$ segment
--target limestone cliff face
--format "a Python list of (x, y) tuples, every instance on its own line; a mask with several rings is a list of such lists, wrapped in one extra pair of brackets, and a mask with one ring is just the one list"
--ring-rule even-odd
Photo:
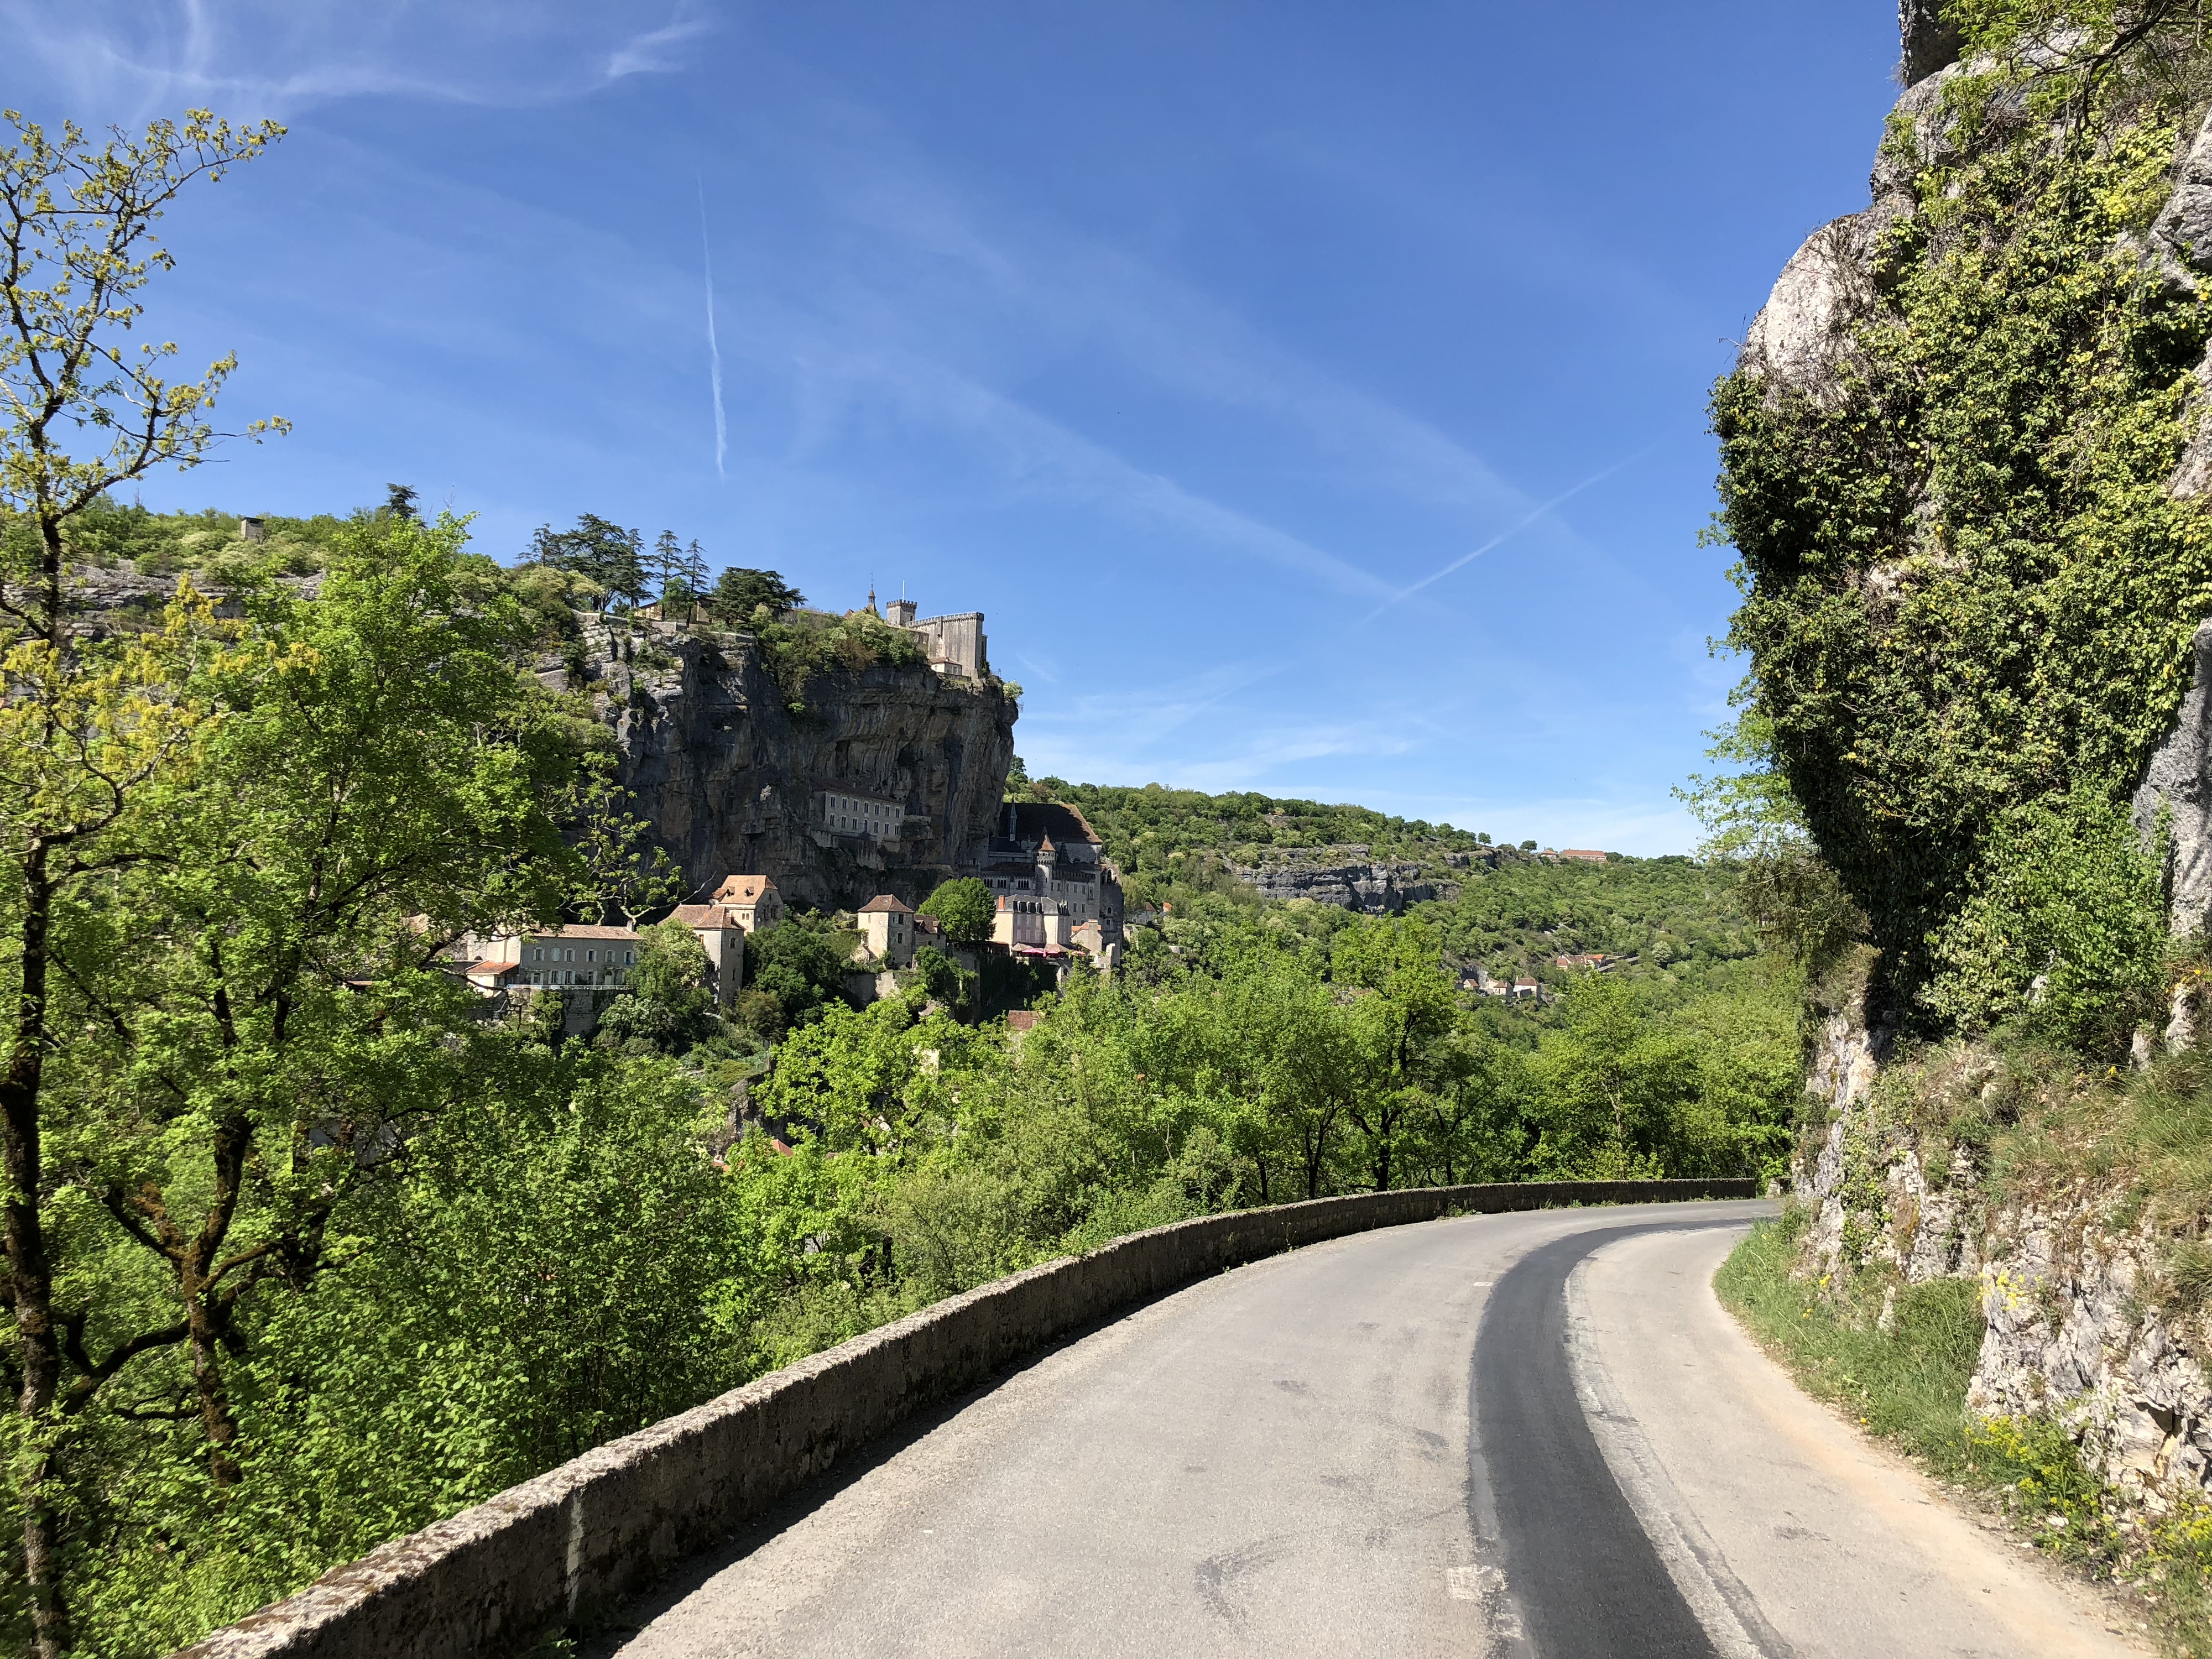
[(1413, 904), (1455, 895), (1458, 884), (1427, 877), (1418, 862), (1371, 860), (1367, 846), (1348, 845), (1295, 852), (1282, 860), (1252, 867), (1231, 866), (1231, 872), (1270, 900), (1310, 899), (1317, 902), (1372, 915), (1396, 915)]
[(1984, 1331), (1966, 1403), (1981, 1413), (2015, 1418), (2049, 1413), (2067, 1427), (2094, 1472), (2156, 1513), (2183, 1495), (2212, 1498), (2212, 1382), (2206, 1377), (2207, 1314), (2173, 1308), (2163, 1290), (2162, 1259), (2172, 1243), (2140, 1216), (2130, 1220), (2106, 1185), (2081, 1176), (2069, 1187), (1992, 1201), (1977, 1150), (1942, 1127), (1978, 1104), (2002, 1115), (2001, 1063), (1977, 1045), (1960, 1045), (1916, 1061), (1906, 1074), (1887, 1070), (1887, 1037), (1848, 1008), (1827, 1014), (1815, 1038), (1808, 1091), (1829, 1114), (1826, 1131), (1801, 1147), (1795, 1198), (1812, 1211), (1801, 1268), (1810, 1276), (1870, 1267), (1908, 1285), (1949, 1276), (1978, 1280)]
[[(914, 904), (946, 876), (974, 868), (996, 817), (1012, 756), (1017, 702), (995, 679), (970, 680), (892, 665), (815, 670), (798, 699), (786, 694), (752, 636), (661, 622), (627, 623), (581, 614), (582, 660), (548, 656), (539, 675), (549, 686), (586, 690), (620, 748), (622, 779), (659, 842), (679, 862), (692, 890), (711, 889), (726, 873), (768, 874), (793, 903), (813, 907), (853, 906), (886, 891)], [(817, 797), (829, 790), (899, 803), (906, 814), (895, 839), (836, 833), (825, 827)]]

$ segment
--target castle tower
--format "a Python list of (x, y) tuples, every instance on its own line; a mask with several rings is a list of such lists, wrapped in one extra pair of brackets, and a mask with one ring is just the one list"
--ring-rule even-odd
[(918, 608), (915, 601), (903, 598), (886, 605), (885, 611), (887, 618), (893, 625), (903, 628), (913, 625)]

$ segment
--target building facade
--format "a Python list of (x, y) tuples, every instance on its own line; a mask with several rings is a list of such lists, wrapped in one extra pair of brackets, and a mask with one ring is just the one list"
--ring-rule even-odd
[(885, 605), (885, 618), (893, 625), (920, 635), (928, 653), (930, 666), (940, 674), (956, 674), (979, 680), (988, 675), (987, 638), (983, 631), (984, 612), (951, 614), (916, 620), (916, 602), (902, 599)]
[(867, 954), (888, 968), (901, 969), (912, 964), (915, 945), (913, 911), (892, 895), (878, 895), (860, 908), (856, 916)]
[(866, 836), (880, 842), (898, 838), (906, 813), (902, 804), (888, 799), (867, 796), (841, 790), (823, 790), (814, 795), (814, 817), (817, 825), (835, 835)]
[(703, 945), (714, 970), (714, 985), (718, 1006), (726, 1008), (732, 1004), (744, 980), (745, 928), (735, 912), (728, 907), (719, 903), (678, 905), (670, 917), (690, 927)]
[[(1061, 803), (1010, 802), (1004, 808), (997, 832), (986, 848), (979, 875), (1001, 904), (1002, 915), (1038, 916), (1063, 913), (1069, 930), (1087, 922), (1097, 922), (1103, 945), (1123, 944), (1123, 896), (1114, 866), (1103, 855), (1103, 842), (1077, 809)], [(1006, 910), (1003, 900), (1051, 901), (1058, 910)]]
[(758, 875), (733, 875), (726, 877), (713, 895), (712, 902), (726, 908), (747, 933), (756, 933), (776, 925), (785, 919), (784, 905), (780, 894), (769, 877)]
[(466, 937), (462, 943), (475, 952), (467, 976), (483, 989), (623, 988), (637, 957), (638, 933), (631, 927), (574, 924), (556, 929), (523, 934)]
[[(456, 950), (466, 964), (461, 970), (471, 985), (484, 994), (549, 990), (619, 993), (628, 989), (641, 941), (637, 931), (629, 927), (572, 924), (555, 929), (517, 934), (465, 935)], [(771, 881), (759, 875), (726, 878), (713, 902), (678, 905), (669, 917), (690, 928), (703, 946), (713, 970), (712, 987), (720, 1006), (729, 1007), (744, 983), (746, 936), (784, 920), (782, 900)]]

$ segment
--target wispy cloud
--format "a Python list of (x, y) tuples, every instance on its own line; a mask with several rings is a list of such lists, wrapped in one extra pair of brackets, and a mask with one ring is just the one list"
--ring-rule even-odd
[(709, 349), (711, 384), (715, 435), (715, 465), (718, 478), (726, 481), (726, 460), (727, 444), (727, 426), (723, 398), (722, 362), (716, 332), (714, 283), (703, 191), (703, 181), (695, 177), (698, 197), (706, 301), (706, 336)]
[(686, 6), (669, 24), (628, 40), (608, 56), (605, 73), (610, 81), (640, 73), (671, 73), (683, 67), (673, 49), (696, 40), (708, 33), (709, 26), (704, 19), (683, 15), (691, 9)]
[(687, 2), (666, 24), (641, 33), (591, 9), (498, 4), (426, 8), (400, 0), (361, 0), (345, 6), (291, 3), (291, 0), (180, 0), (151, 6), (135, 0), (75, 0), (61, 8), (37, 0), (0, 0), (0, 21), (15, 47), (45, 70), (81, 120), (130, 122), (193, 101), (213, 103), (229, 114), (289, 116), (322, 101), (356, 97), (394, 96), (511, 108), (583, 96), (631, 74), (672, 71), (683, 66), (676, 49), (710, 27)]
[(1133, 461), (1109, 447), (931, 354), (887, 344), (865, 349), (847, 331), (779, 309), (753, 312), (744, 340), (749, 353), (764, 367), (789, 370), (796, 350), (805, 404), (823, 410), (866, 406), (877, 420), (888, 413), (961, 435), (996, 462), (995, 470), (1010, 494), (1041, 493), (1089, 503), (1149, 531), (1163, 531), (1310, 576), (1331, 590), (1371, 599), (1389, 596), (1389, 585), (1338, 554)]
[(1534, 507), (1512, 524), (1477, 547), (1395, 593), (1362, 621), (1370, 623), (1392, 607), (1451, 574), (1545, 519), (1563, 504), (1650, 453), (1650, 446), (1582, 480), (1570, 489)]

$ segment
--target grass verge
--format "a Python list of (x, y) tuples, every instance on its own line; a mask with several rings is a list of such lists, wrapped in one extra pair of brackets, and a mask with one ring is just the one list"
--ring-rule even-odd
[(1781, 1221), (1759, 1224), (1724, 1262), (1713, 1281), (1722, 1301), (1810, 1395), (1837, 1407), (1972, 1503), (2002, 1514), (2039, 1549), (2118, 1589), (2164, 1651), (2182, 1659), (2212, 1659), (2212, 1507), (2179, 1502), (2160, 1516), (2129, 1503), (2087, 1468), (2063, 1426), (2050, 1419), (1986, 1419), (1967, 1411), (1966, 1399), (1984, 1330), (1977, 1283), (1956, 1279), (1905, 1286), (1892, 1274), (1869, 1270), (1841, 1282), (1795, 1279), (1790, 1273), (1809, 1215), (1794, 1204)]

